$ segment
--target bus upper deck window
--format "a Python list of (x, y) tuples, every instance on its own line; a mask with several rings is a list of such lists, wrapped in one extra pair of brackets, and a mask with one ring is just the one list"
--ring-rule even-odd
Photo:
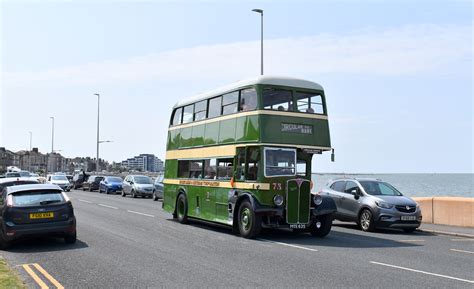
[(271, 88), (265, 88), (263, 92), (263, 101), (264, 109), (268, 109), (282, 111), (293, 111), (292, 92), (288, 90), (284, 90)]
[(255, 89), (251, 88), (249, 89), (245, 89), (241, 91), (240, 104), (240, 111), (248, 111), (255, 110), (257, 107), (257, 94)]
[(226, 94), (223, 95), (222, 104), (222, 115), (233, 114), (231, 113), (236, 113), (238, 108), (238, 100), (239, 92), (237, 91)]
[(177, 125), (181, 124), (182, 108), (182, 107), (175, 109), (173, 118), (172, 123), (172, 125)]
[(324, 114), (324, 110), (323, 106), (322, 97), (319, 93), (301, 92), (296, 92), (297, 110), (300, 112), (313, 113), (320, 114)]
[(193, 121), (194, 105), (194, 104), (186, 106), (185, 105), (183, 112), (183, 118), (182, 123), (189, 123)]

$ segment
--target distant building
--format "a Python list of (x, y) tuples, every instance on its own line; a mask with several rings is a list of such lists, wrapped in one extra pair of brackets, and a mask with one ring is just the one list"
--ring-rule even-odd
[(0, 147), (0, 173), (4, 173), (7, 171), (7, 167), (12, 166), (20, 167), (19, 158), (19, 156), (13, 152), (5, 149), (5, 147)]
[(163, 161), (159, 159), (159, 158), (152, 154), (139, 154), (141, 155), (130, 158), (121, 162), (121, 165), (129, 170), (134, 170), (146, 172), (158, 172), (163, 170)]
[(32, 151), (20, 151), (16, 153), (19, 157), (19, 166), (24, 170), (26, 170), (32, 172), (37, 172), (41, 171), (45, 172), (47, 168), (48, 164), (48, 159), (47, 155), (43, 154), (38, 151), (38, 148), (33, 148)]

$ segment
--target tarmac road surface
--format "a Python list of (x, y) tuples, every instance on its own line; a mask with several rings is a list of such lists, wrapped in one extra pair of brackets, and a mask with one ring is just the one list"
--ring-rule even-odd
[(351, 224), (337, 223), (327, 237), (322, 239), (312, 237), (308, 234), (295, 234), (289, 231), (277, 230), (264, 231), (258, 239), (250, 240), (234, 235), (228, 228), (193, 222), (189, 225), (182, 225), (173, 220), (171, 215), (161, 210), (161, 202), (155, 202), (150, 199), (124, 197), (76, 190), (68, 193), (74, 205), (78, 226), (78, 242), (73, 245), (65, 245), (62, 239), (46, 238), (24, 241), (15, 244), (7, 251), (0, 251), (1, 255), (17, 270), (30, 288), (86, 288), (178, 287), (183, 288), (221, 287), (255, 287), (300, 288), (304, 287), (337, 288), (474, 288), (474, 239), (437, 235), (419, 232), (408, 234), (401, 231), (380, 231), (373, 233), (364, 233)]

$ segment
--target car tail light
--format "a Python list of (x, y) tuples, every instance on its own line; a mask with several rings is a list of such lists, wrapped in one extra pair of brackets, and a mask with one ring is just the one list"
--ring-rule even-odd
[(6, 201), (7, 203), (7, 207), (13, 207), (13, 197), (10, 193), (7, 197)]

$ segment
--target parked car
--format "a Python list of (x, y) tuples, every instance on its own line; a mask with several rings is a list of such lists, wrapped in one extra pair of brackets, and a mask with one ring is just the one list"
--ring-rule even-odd
[(21, 177), (32, 177), (31, 173), (28, 171), (24, 171), (25, 170), (17, 172), (19, 173)]
[(82, 186), (82, 190), (84, 191), (86, 190), (91, 191), (98, 190), (99, 188), (99, 184), (103, 179), (105, 177), (93, 175), (88, 177), (87, 181), (83, 182)]
[(21, 174), (18, 172), (7, 172), (5, 175), (6, 178), (17, 178), (21, 177)]
[(84, 182), (87, 181), (88, 177), (89, 177), (85, 172), (81, 171), (82, 172), (78, 172), (73, 175), (72, 182), (71, 182), (74, 189), (78, 189), (81, 188)]
[(122, 184), (122, 197), (129, 195), (134, 198), (138, 196), (147, 197), (152, 197), (155, 190), (154, 185), (150, 177), (142, 175), (128, 175), (124, 180)]
[(123, 180), (121, 177), (111, 176), (107, 176), (102, 180), (100, 181), (99, 186), (99, 193), (106, 192), (104, 193), (108, 194), (112, 192), (114, 193), (123, 191), (122, 190), (122, 184)]
[(334, 199), (337, 207), (337, 211), (334, 215), (336, 219), (343, 221), (352, 221), (357, 223), (363, 231), (372, 231), (378, 228), (397, 228), (402, 229), (406, 232), (413, 232), (420, 226), (422, 219), (422, 214), (419, 206), (415, 201), (410, 198), (405, 196), (390, 184), (377, 179), (346, 178), (342, 179), (337, 179), (329, 182), (327, 188), (322, 193), (330, 196)]
[(72, 204), (66, 194), (57, 185), (47, 184), (25, 184), (5, 187), (1, 194), (2, 202), (0, 202), (0, 247), (5, 248), (9, 246), (12, 241), (22, 238), (38, 235), (58, 235), (63, 237), (66, 243), (76, 243), (76, 221), (73, 210)]
[(156, 201), (160, 198), (161, 199), (163, 199), (164, 185), (163, 186), (164, 175), (160, 175), (155, 179), (154, 186), (155, 189), (153, 193), (153, 200)]
[(70, 190), (72, 186), (69, 181), (65, 175), (55, 174), (53, 175), (48, 175), (47, 178), (46, 183), (50, 184), (54, 184), (59, 186), (63, 191), (70, 191)]
[(36, 184), (40, 183), (38, 181), (27, 177), (28, 178), (21, 178), (23, 177), (18, 178), (14, 177), (16, 178), (2, 178), (0, 181), (0, 193), (2, 192), (5, 187), (18, 185), (29, 184)]

